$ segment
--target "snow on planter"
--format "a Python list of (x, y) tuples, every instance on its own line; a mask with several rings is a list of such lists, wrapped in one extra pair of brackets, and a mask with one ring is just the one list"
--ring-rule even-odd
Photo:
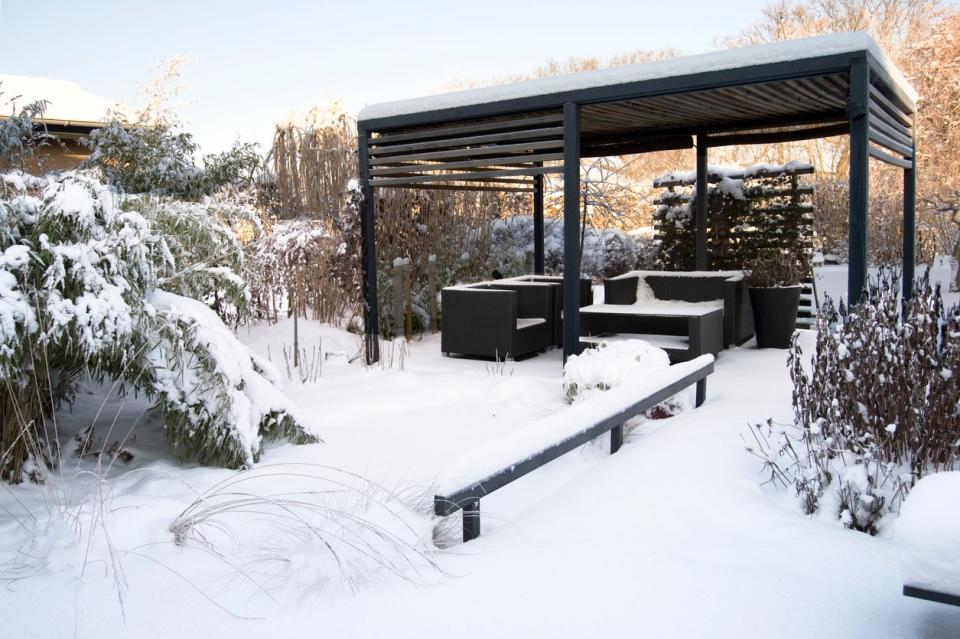
[(902, 508), (900, 516), (896, 524), (895, 536), (902, 549), (902, 571), (905, 584), (944, 593), (960, 596), (960, 507), (960, 470), (929, 475), (920, 480), (912, 489)]

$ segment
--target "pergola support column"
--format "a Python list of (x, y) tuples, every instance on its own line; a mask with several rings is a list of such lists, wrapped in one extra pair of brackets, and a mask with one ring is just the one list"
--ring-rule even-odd
[(578, 354), (580, 337), (579, 314), (579, 284), (580, 192), (580, 109), (576, 103), (568, 102), (563, 107), (564, 174), (564, 209), (563, 214), (564, 248), (563, 299), (563, 338), (564, 362), (570, 355)]
[(696, 138), (696, 184), (695, 207), (695, 270), (704, 271), (708, 269), (707, 238), (708, 177), (708, 142), (705, 134), (699, 133)]
[(543, 175), (536, 175), (533, 179), (534, 186), (533, 197), (533, 221), (534, 243), (534, 273), (538, 275), (544, 275), (544, 206)]
[(369, 132), (360, 127), (358, 131), (359, 149), (359, 185), (362, 193), (361, 214), (362, 286), (364, 311), (365, 357), (368, 365), (379, 361), (379, 311), (377, 289), (377, 265), (375, 231), (375, 203), (369, 177), (369, 156), (368, 152)]
[(903, 226), (902, 233), (903, 249), (902, 296), (904, 304), (912, 297), (915, 273), (916, 198), (916, 153), (914, 145), (910, 167), (903, 170)]
[(848, 244), (848, 304), (853, 305), (859, 301), (866, 285), (867, 271), (869, 184), (869, 67), (865, 57), (853, 61), (850, 68), (850, 87), (848, 113), (850, 125), (849, 142), (850, 146)]

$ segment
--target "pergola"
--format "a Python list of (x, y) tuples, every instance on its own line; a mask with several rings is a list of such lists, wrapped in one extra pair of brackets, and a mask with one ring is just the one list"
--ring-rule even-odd
[(399, 188), (528, 192), (533, 194), (535, 273), (543, 273), (543, 175), (553, 173), (563, 174), (564, 281), (564, 357), (576, 352), (579, 341), (578, 258), (581, 159), (696, 147), (696, 269), (707, 270), (707, 184), (708, 150), (712, 147), (794, 141), (849, 134), (849, 255), (848, 300), (858, 299), (866, 282), (869, 176), (870, 157), (903, 169), (903, 296), (912, 294), (915, 235), (915, 93), (869, 34), (843, 33), (497, 86), (375, 105), (365, 108), (358, 117), (360, 185), (364, 194), (362, 216), (365, 323), (368, 362), (379, 359), (374, 188)]

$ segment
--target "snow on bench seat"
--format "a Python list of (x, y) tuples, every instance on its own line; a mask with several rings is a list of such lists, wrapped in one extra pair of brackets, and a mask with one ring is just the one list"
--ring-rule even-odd
[(903, 594), (960, 606), (960, 511), (957, 507), (960, 502), (960, 470), (929, 475), (920, 480), (911, 491), (904, 504), (896, 524), (895, 537), (902, 550), (901, 566), (905, 585)]
[(712, 300), (700, 302), (691, 302), (672, 300), (663, 300), (649, 299), (633, 304), (593, 304), (580, 309), (581, 313), (604, 313), (626, 315), (651, 316), (683, 317), (707, 315), (718, 310), (723, 310), (723, 300)]
[(712, 371), (713, 355), (703, 355), (688, 362), (673, 365), (654, 374), (644, 374), (625, 380), (618, 386), (580, 403), (576, 404), (502, 437), (463, 453), (440, 474), (436, 483), (438, 496), (451, 496), (491, 478), (505, 470), (510, 470), (542, 453), (545, 449), (562, 442), (573, 439), (598, 424), (612, 418), (620, 419), (626, 411), (642, 399), (656, 395), (660, 391), (707, 367)]

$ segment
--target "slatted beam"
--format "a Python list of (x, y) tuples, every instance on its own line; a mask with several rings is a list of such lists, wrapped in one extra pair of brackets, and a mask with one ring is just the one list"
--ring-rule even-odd
[(889, 154), (885, 152), (873, 145), (869, 145), (868, 152), (869, 156), (886, 163), (895, 166), (905, 169), (909, 169), (913, 167), (913, 159), (902, 159)]
[(496, 157), (479, 160), (468, 160), (455, 162), (410, 164), (398, 167), (378, 168), (370, 171), (370, 176), (381, 176), (396, 175), (406, 173), (418, 173), (442, 171), (457, 169), (486, 167), (504, 165), (511, 165), (519, 162), (521, 166), (532, 165), (532, 163), (550, 161), (556, 161), (564, 159), (562, 152), (552, 154), (541, 154), (521, 156), (512, 156)]
[(491, 178), (511, 176), (526, 176), (541, 175), (551, 173), (559, 173), (563, 171), (563, 167), (532, 167), (528, 168), (509, 169), (488, 171), (479, 171), (467, 173), (451, 173), (435, 175), (421, 175), (391, 178), (375, 178), (370, 181), (372, 186), (379, 187), (403, 184), (412, 184), (438, 182), (483, 181), (487, 178)]

